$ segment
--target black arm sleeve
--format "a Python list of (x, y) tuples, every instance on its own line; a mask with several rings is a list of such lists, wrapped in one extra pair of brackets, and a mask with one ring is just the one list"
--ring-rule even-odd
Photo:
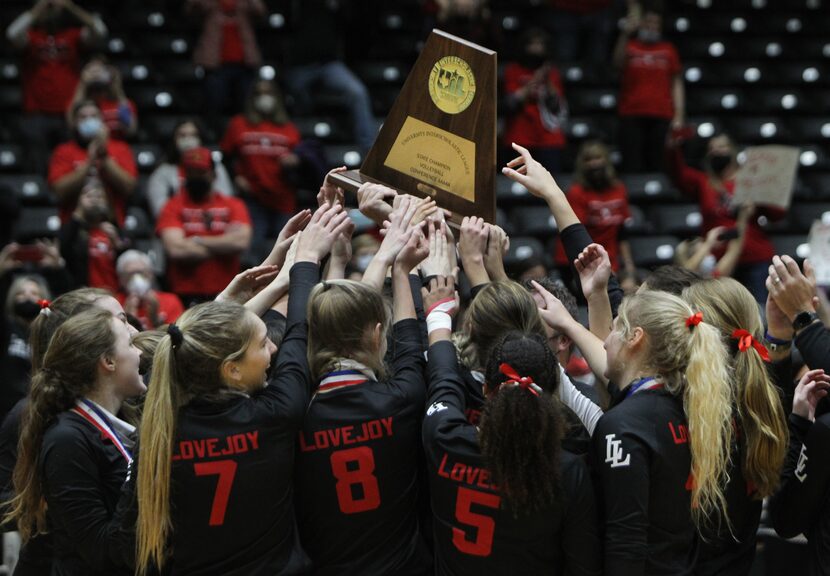
[(790, 442), (781, 477), (781, 485), (770, 501), (770, 510), (775, 530), (782, 537), (789, 538), (808, 531), (820, 512), (830, 484), (830, 416), (824, 416), (811, 423), (807, 420), (791, 413), (789, 420)]
[(404, 319), (395, 323), (392, 329), (394, 348), (392, 364), (393, 364), (393, 381), (420, 407), (424, 405), (426, 394), (424, 376), (425, 363), (418, 319)]
[(563, 458), (573, 459), (567, 465), (565, 481), (568, 487), (566, 510), (563, 522), (562, 547), (565, 559), (565, 574), (577, 576), (599, 576), (602, 572), (602, 548), (594, 492), (587, 464), (581, 457), (565, 454)]
[(434, 441), (437, 437), (452, 435), (457, 428), (469, 425), (465, 415), (466, 402), (463, 390), (464, 386), (458, 370), (458, 364), (455, 348), (451, 341), (440, 341), (430, 347), (428, 357), (428, 406), (423, 426), (424, 445), (427, 449), (436, 445)]
[[(569, 263), (573, 262), (585, 248), (593, 242), (592, 238), (583, 224), (574, 224), (560, 231), (560, 238), (566, 253)], [(622, 301), (624, 294), (615, 275), (611, 275), (607, 289), (612, 311), (612, 316), (616, 317), (619, 306)]]
[(410, 274), (409, 279), (417, 320), (418, 320), (421, 337), (422, 350), (426, 350), (429, 346), (428, 341), (428, 334), (425, 320), (426, 318), (421, 291), (422, 283), (419, 276), (415, 274)]
[(830, 330), (824, 327), (821, 322), (815, 322), (802, 330), (795, 338), (795, 344), (800, 352), (807, 366), (811, 369), (823, 369), (830, 374)]
[(61, 254), (66, 263), (66, 268), (72, 280), (73, 287), (81, 287), (86, 285), (88, 280), (88, 250), (87, 241), (82, 224), (74, 218), (70, 218), (62, 227), (59, 236)]

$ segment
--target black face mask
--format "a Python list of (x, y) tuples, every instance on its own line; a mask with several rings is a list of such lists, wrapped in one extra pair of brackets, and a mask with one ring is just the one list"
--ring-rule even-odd
[(189, 197), (195, 202), (200, 202), (206, 199), (210, 192), (212, 183), (204, 178), (198, 177), (186, 178), (186, 184), (185, 184)]
[(522, 55), (521, 62), (526, 68), (537, 69), (542, 66), (546, 62), (546, 58), (544, 54), (526, 53)]
[(13, 309), (14, 315), (27, 321), (31, 321), (35, 319), (40, 312), (41, 307), (37, 302), (29, 300), (23, 300), (25, 301), (15, 302)]
[(88, 224), (98, 224), (106, 220), (108, 216), (108, 211), (104, 206), (94, 205), (85, 209), (83, 213), (84, 217)]
[(719, 174), (731, 163), (732, 159), (731, 155), (713, 154), (709, 156), (709, 164), (714, 172)]
[(585, 169), (585, 179), (590, 188), (596, 190), (600, 190), (609, 187), (610, 183), (605, 166), (600, 168)]

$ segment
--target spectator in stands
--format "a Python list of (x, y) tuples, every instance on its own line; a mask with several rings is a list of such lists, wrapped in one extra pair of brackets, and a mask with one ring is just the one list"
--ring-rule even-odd
[(222, 152), (233, 164), (234, 181), (240, 195), (245, 198), (253, 223), (255, 239), (276, 238), (296, 209), (296, 189), (294, 184), (303, 160), (295, 151), (301, 139), (299, 130), (289, 121), (279, 90), (271, 81), (259, 80), (254, 85), (247, 103), (245, 112), (231, 119), (221, 143)]
[[(567, 194), (568, 201), (577, 217), (585, 226), (593, 241), (606, 248), (614, 273), (621, 272), (621, 281), (635, 277), (636, 269), (629, 244), (625, 239), (625, 223), (631, 216), (625, 185), (616, 177), (607, 146), (597, 141), (584, 142), (577, 154), (574, 181)], [(561, 243), (557, 243), (556, 263), (562, 268), (563, 277), (570, 278), (571, 262), (568, 262)]]
[[(709, 140), (702, 171), (687, 166), (680, 146), (682, 139), (673, 137), (668, 140), (667, 161), (668, 172), (676, 187), (684, 194), (699, 203), (702, 217), (704, 234), (719, 226), (733, 228), (737, 227), (736, 210), (730, 205), (735, 186), (735, 179), (738, 169), (736, 145), (727, 134), (717, 134)], [(758, 222), (758, 217), (763, 215), (770, 220), (781, 219), (786, 211), (770, 206), (763, 206), (756, 209), (748, 218), (743, 249), (740, 255), (734, 277), (747, 287), (758, 302), (765, 302), (767, 293), (765, 285), (767, 267), (775, 252), (772, 244)], [(723, 248), (713, 252), (718, 259), (724, 255)]]
[(641, 19), (634, 10), (628, 15), (614, 51), (614, 65), (621, 75), (621, 86), (619, 98), (620, 134), (620, 144), (623, 155), (623, 168), (625, 172), (648, 172), (661, 171), (663, 167), (662, 149), (670, 126), (678, 128), (684, 124), (685, 104), (685, 92), (680, 61), (675, 45), (661, 38), (662, 14), (658, 4), (643, 4)]
[[(183, 188), (185, 180), (184, 168), (181, 163), (182, 154), (188, 150), (201, 147), (203, 143), (201, 122), (195, 118), (185, 118), (175, 125), (167, 144), (164, 161), (159, 164), (150, 176), (147, 183), (146, 194), (148, 204), (154, 217), (157, 218), (166, 202)], [(227, 171), (221, 163), (215, 163), (216, 178), (214, 184), (214, 190), (226, 196), (233, 196), (233, 188)]]
[(527, 257), (511, 262), (505, 263), (506, 272), (509, 278), (518, 282), (524, 283), (532, 279), (547, 278), (549, 273), (541, 256), (534, 251)]
[(357, 280), (362, 280), (363, 275), (374, 256), (380, 248), (380, 244), (375, 236), (369, 232), (352, 237), (351, 246), (352, 257), (349, 264), (349, 270), (352, 272), (348, 279)]
[(606, 63), (609, 55), (609, 48), (611, 36), (614, 29), (613, 4), (612, 0), (551, 0), (547, 20), (547, 26), (555, 39), (556, 56), (559, 62), (587, 61), (594, 65)]
[(70, 219), (64, 223), (61, 229), (60, 240), (61, 251), (76, 288), (85, 286), (103, 288), (115, 293), (119, 288), (116, 270), (116, 261), (118, 253), (123, 250), (126, 244), (115, 221), (102, 183), (96, 179), (91, 179), (84, 186), (78, 200), (77, 205)]
[(435, 26), (447, 32), (488, 48), (498, 50), (501, 45), (501, 37), (498, 19), (493, 17), (489, 4), (489, 0), (427, 0), (424, 4), (424, 10), (427, 14), (425, 21), (425, 37)]
[(517, 61), (508, 63), (504, 72), (504, 88), (508, 113), (507, 124), (504, 135), (504, 144), (512, 155), (511, 143), (515, 142), (529, 149), (535, 158), (552, 173), (560, 171), (562, 151), (565, 145), (564, 123), (567, 117), (567, 104), (559, 71), (551, 60), (549, 46), (550, 38), (544, 30), (534, 27), (523, 36), (523, 49)]
[(71, 112), (73, 138), (54, 149), (49, 166), (48, 181), (56, 196), (61, 208), (61, 218), (65, 223), (77, 206), (78, 198), (84, 186), (90, 178), (98, 178), (103, 184), (115, 217), (115, 222), (122, 225), (126, 212), (126, 200), (135, 190), (137, 170), (132, 150), (125, 142), (109, 139), (109, 132), (103, 122), (101, 111), (93, 101), (87, 100), (76, 104)]
[(262, 59), (257, 43), (252, 20), (260, 18), (266, 14), (265, 3), (261, 0), (187, 0), (185, 10), (188, 14), (201, 16), (203, 22), (201, 34), (194, 52), (194, 63), (204, 68), (205, 106), (212, 123), (216, 122), (216, 116), (226, 110), (236, 113), (241, 110)]
[[(684, 240), (675, 248), (675, 264), (682, 266), (687, 269), (700, 274), (704, 277), (711, 277), (732, 276), (744, 247), (748, 222), (755, 210), (754, 205), (745, 205), (739, 210), (735, 228), (728, 228), (724, 226), (718, 226), (711, 229), (707, 232), (705, 237)], [(720, 259), (714, 255), (716, 251), (722, 251)]]
[(132, 249), (126, 251), (119, 256), (116, 265), (119, 283), (119, 292), (115, 295), (124, 308), (126, 313), (138, 319), (141, 323), (143, 330), (150, 330), (165, 324), (175, 322), (184, 310), (181, 300), (175, 294), (161, 291), (157, 289), (151, 260), (148, 255), (140, 251)]
[(117, 67), (109, 65), (105, 56), (100, 54), (92, 57), (82, 70), (80, 79), (72, 101), (72, 105), (67, 109), (67, 121), (71, 123), (70, 113), (76, 104), (82, 101), (91, 100), (97, 104), (101, 112), (104, 123), (109, 131), (110, 137), (123, 140), (131, 138), (135, 135), (138, 125), (136, 105), (126, 95), (124, 91), (120, 72)]
[(32, 8), (19, 16), (7, 28), (6, 37), (13, 46), (23, 52), (22, 80), (23, 86), (23, 111), (25, 116), (20, 125), (27, 146), (29, 171), (41, 173), (45, 172), (50, 150), (65, 138), (66, 128), (63, 115), (69, 106), (78, 81), (81, 67), (80, 58), (81, 47), (89, 46), (106, 37), (107, 29), (100, 17), (84, 10), (70, 0), (37, 0)]
[(365, 85), (344, 63), (343, 31), (348, 28), (343, 21), (349, 17), (349, 6), (343, 0), (334, 0), (325, 2), (293, 2), (291, 28), (294, 32), (286, 46), (286, 85), (294, 100), (294, 114), (308, 113), (319, 88), (342, 96), (351, 113), (353, 124), (353, 136), (364, 154), (370, 149), (376, 136), (376, 124), (373, 117), (370, 97)]
[(156, 229), (161, 239), (168, 259), (167, 277), (171, 290), (180, 296), (186, 305), (212, 299), (223, 290), (240, 270), (240, 254), (249, 248), (251, 237), (250, 218), (243, 202), (235, 198), (222, 195), (214, 190), (215, 173), (210, 151), (202, 146), (184, 152), (182, 159), (186, 179), (184, 188), (165, 205), (158, 219)]

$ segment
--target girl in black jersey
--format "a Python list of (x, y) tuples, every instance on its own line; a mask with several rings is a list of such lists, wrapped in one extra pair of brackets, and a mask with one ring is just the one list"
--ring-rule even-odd
[(586, 463), (560, 448), (563, 421), (557, 394), (561, 371), (543, 335), (511, 332), (495, 340), (486, 357), (485, 388), (486, 399), (479, 428), (469, 423), (465, 416), (466, 398), (457, 367), (456, 351), (450, 340), (450, 319), (455, 307), (443, 305), (453, 295), (453, 279), (440, 277), (432, 281), (423, 301), (429, 312), (429, 400), (423, 427), (424, 446), (427, 455), (434, 520), (436, 575), (487, 574), (601, 574), (600, 548), (593, 495)]
[(120, 558), (117, 536), (112, 519), (132, 454), (133, 426), (119, 417), (126, 399), (139, 395), (146, 389), (139, 374), (139, 350), (131, 344), (131, 333), (126, 323), (114, 317), (110, 311), (94, 308), (68, 318), (55, 332), (32, 383), (29, 405), (24, 410), (17, 463), (14, 472), (15, 497), (8, 516), (17, 521), (23, 540), (47, 530), (52, 533), (54, 549), (53, 573), (65, 575), (131, 574)]
[(726, 507), (725, 485), (731, 444), (733, 398), (727, 353), (718, 330), (680, 298), (664, 292), (644, 291), (624, 300), (605, 344), (607, 355), (606, 377), (622, 390), (616, 405), (603, 415), (593, 436), (594, 454), (604, 498), (605, 532), (605, 575), (692, 575), (698, 541), (696, 527), (723, 517)]
[(270, 382), (265, 381), (274, 348), (267, 336), (264, 322), (238, 304), (211, 302), (192, 308), (184, 313), (157, 345), (143, 416), (137, 472), (133, 474), (127, 491), (137, 494), (136, 569), (140, 575), (154, 567), (168, 574), (237, 575), (254, 576), (298, 573), (304, 568), (302, 557), (296, 554), (292, 483), (295, 443), (312, 390), (306, 355), (306, 310), (309, 293), (319, 279), (319, 261), (350, 222), (340, 206), (322, 205), (298, 239), (295, 262), (291, 269), (286, 329)]
[(769, 360), (768, 352), (760, 342), (765, 332), (755, 299), (745, 287), (730, 277), (696, 282), (684, 290), (683, 296), (693, 307), (702, 311), (707, 321), (717, 327), (730, 348), (733, 371), (735, 434), (729, 471), (729, 481), (726, 492), (728, 520), (705, 527), (696, 572), (701, 576), (719, 574), (744, 575), (749, 573), (753, 562), (763, 499), (773, 494), (779, 483), (779, 477), (787, 447), (787, 422), (778, 389), (774, 386), (766, 365)]
[(420, 230), (408, 228), (418, 204), (406, 201), (390, 215), (390, 224), (376, 257), (392, 264), (393, 313), (391, 366), (388, 375), (383, 365), (386, 346), (387, 312), (381, 293), (365, 284), (348, 280), (327, 281), (314, 288), (308, 305), (309, 337), (308, 356), (314, 382), (319, 382), (299, 435), (295, 481), (297, 517), (303, 546), (313, 562), (316, 575), (358, 574), (367, 576), (428, 574), (432, 561), (421, 539), (418, 523), (418, 481), (421, 419), (426, 396), (423, 348), (408, 275), (427, 255), (430, 248)]

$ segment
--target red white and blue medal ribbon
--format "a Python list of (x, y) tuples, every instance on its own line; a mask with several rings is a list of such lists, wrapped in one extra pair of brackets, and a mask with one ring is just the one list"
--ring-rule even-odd
[(664, 384), (654, 377), (645, 377), (631, 384), (626, 393), (626, 399), (641, 390), (660, 389), (664, 388)]
[(132, 464), (132, 456), (121, 440), (118, 434), (113, 427), (108, 417), (97, 407), (86, 399), (82, 399), (76, 402), (76, 406), (71, 409), (86, 420), (104, 436), (110, 440), (122, 454), (128, 464)]
[(318, 388), (317, 393), (323, 393), (337, 389), (357, 385), (369, 380), (369, 378), (359, 370), (339, 370), (330, 372), (323, 377)]

